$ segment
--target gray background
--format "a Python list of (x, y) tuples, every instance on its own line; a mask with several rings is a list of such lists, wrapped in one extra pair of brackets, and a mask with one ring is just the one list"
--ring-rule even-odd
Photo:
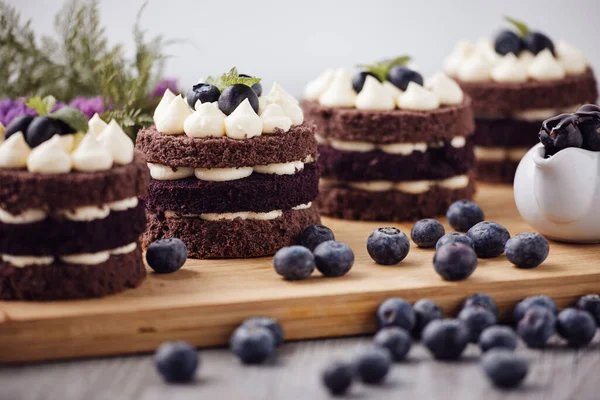
[[(598, 0), (508, 0), (498, 1), (474, 0), (438, 0), (434, 1), (404, 0), (303, 0), (297, 1), (275, 0), (235, 0), (221, 1), (191, 0), (151, 0), (142, 21), (149, 34), (157, 34), (188, 40), (187, 44), (172, 46), (169, 51), (168, 75), (180, 78), (181, 86), (186, 88), (203, 76), (219, 74), (236, 65), (240, 71), (262, 77), (268, 85), (275, 80), (296, 95), (300, 95), (306, 82), (328, 67), (343, 66), (351, 68), (358, 63), (366, 63), (386, 57), (405, 54), (413, 56), (423, 72), (428, 75), (441, 68), (442, 61), (458, 39), (476, 39), (482, 36), (490, 36), (506, 25), (501, 18), (506, 14), (526, 21), (531, 27), (547, 33), (555, 41), (562, 38), (582, 49), (594, 67), (600, 66), (600, 53), (596, 51), (599, 39), (600, 7)], [(125, 43), (132, 50), (131, 26), (143, 0), (100, 0), (103, 21), (111, 40)], [(52, 33), (54, 16), (64, 0), (7, 0), (21, 9), (23, 16), (33, 18), (34, 25), (40, 33)]]

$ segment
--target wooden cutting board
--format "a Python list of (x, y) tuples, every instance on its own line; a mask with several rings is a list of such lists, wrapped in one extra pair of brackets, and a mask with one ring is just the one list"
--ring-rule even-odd
[[(466, 281), (453, 283), (442, 281), (432, 268), (433, 250), (418, 249), (414, 244), (407, 258), (397, 266), (378, 266), (370, 259), (366, 251), (366, 239), (374, 229), (391, 224), (355, 222), (323, 218), (323, 223), (334, 229), (337, 239), (349, 244), (355, 252), (356, 263), (348, 275), (340, 278), (323, 278), (317, 271), (309, 280), (298, 282), (285, 282), (273, 271), (270, 258), (231, 260), (189, 261), (183, 269), (171, 275), (150, 274), (140, 288), (102, 299), (43, 303), (19, 302), (0, 302), (0, 362), (19, 362), (120, 354), (152, 351), (162, 342), (168, 340), (185, 340), (199, 346), (224, 345), (235, 327), (246, 317), (265, 315), (277, 318), (283, 325), (288, 339), (302, 339), (371, 333), (376, 329), (374, 313), (379, 303), (391, 296), (403, 297), (411, 302), (426, 297), (437, 301), (448, 315), (454, 315), (465, 297), (476, 292), (485, 292), (495, 298), (502, 312), (506, 314), (518, 300), (528, 295), (543, 294), (553, 297), (561, 307), (571, 303), (579, 296), (591, 292), (600, 292), (600, 245), (570, 245), (551, 242), (549, 259), (535, 270), (517, 270), (503, 257), (480, 261), (475, 273)], [(517, 214), (510, 186), (480, 185), (477, 201), (483, 208), (487, 219), (504, 224), (513, 235), (530, 229)], [(408, 234), (412, 224), (393, 224)]]

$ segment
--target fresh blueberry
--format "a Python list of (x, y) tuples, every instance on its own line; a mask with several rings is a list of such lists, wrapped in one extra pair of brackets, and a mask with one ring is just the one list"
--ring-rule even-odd
[(555, 55), (554, 45), (552, 41), (545, 35), (539, 32), (530, 32), (522, 38), (524, 48), (530, 51), (535, 55), (545, 49), (549, 49)]
[(579, 123), (579, 127), (582, 133), (583, 139), (582, 147), (587, 150), (594, 151), (600, 151), (600, 106), (593, 104), (586, 104), (579, 108), (576, 113), (577, 118)]
[(331, 229), (323, 225), (311, 225), (304, 229), (301, 234), (300, 241), (301, 245), (307, 248), (312, 251), (320, 244), (326, 241), (335, 240), (335, 236)]
[(533, 306), (528, 309), (523, 317), (517, 324), (517, 333), (527, 345), (529, 348), (543, 348), (548, 340), (555, 333), (556, 317), (548, 308), (539, 306)]
[(505, 227), (497, 223), (493, 222), (484, 221), (477, 224), (468, 230), (467, 234), (473, 241), (476, 254), (480, 258), (490, 258), (497, 257), (503, 254), (506, 243), (510, 238), (510, 234)]
[(475, 225), (484, 220), (484, 214), (481, 208), (475, 202), (464, 200), (460, 200), (453, 203), (448, 209), (446, 216), (451, 227), (460, 232), (466, 232)]
[(416, 337), (421, 337), (422, 333), (425, 328), (431, 321), (441, 319), (443, 318), (443, 311), (436, 303), (431, 300), (427, 299), (419, 299), (413, 306), (416, 318), (415, 325), (413, 331)]
[(404, 329), (396, 327), (386, 327), (378, 331), (373, 340), (374, 344), (387, 349), (390, 353), (394, 361), (398, 362), (404, 360), (410, 349), (412, 344), (412, 340), (410, 334)]
[(261, 364), (271, 356), (274, 352), (276, 344), (274, 335), (268, 328), (256, 325), (246, 326), (242, 325), (235, 330), (230, 340), (230, 347), (232, 351), (240, 360), (243, 364)]
[(436, 252), (433, 259), (434, 269), (444, 280), (451, 281), (458, 281), (466, 279), (473, 273), (477, 265), (477, 256), (474, 250), (470, 247), (461, 243), (450, 243), (441, 247)]
[(5, 133), (5, 139), (7, 139), (15, 133), (20, 132), (25, 135), (29, 126), (35, 117), (30, 115), (21, 115), (21, 116), (14, 118), (11, 122), (6, 128)]
[(547, 257), (549, 253), (549, 245), (547, 240), (541, 235), (537, 233), (531, 233), (522, 233), (514, 236), (508, 240), (505, 246), (505, 254), (508, 260), (509, 261), (519, 268), (529, 269), (534, 268), (541, 264)]
[(514, 350), (517, 346), (517, 336), (513, 329), (507, 326), (502, 326), (496, 325), (487, 328), (482, 332), (479, 338), (479, 344), (482, 352), (486, 352), (491, 349), (498, 348), (509, 350)]
[(61, 134), (61, 129), (62, 125), (57, 122), (58, 121), (47, 116), (34, 117), (34, 120), (28, 125), (27, 130), (24, 134), (24, 137), (29, 146), (33, 148), (52, 138), (54, 135)]
[[(251, 87), (255, 92), (257, 96), (261, 96), (263, 91), (262, 84), (259, 82), (254, 84)], [(239, 74), (239, 77), (252, 78), (252, 76), (245, 74)]]
[(411, 229), (411, 238), (420, 248), (433, 248), (437, 242), (445, 233), (443, 225), (434, 219), (423, 219), (416, 222)]
[(273, 263), (275, 271), (286, 279), (291, 281), (307, 279), (311, 275), (315, 268), (315, 258), (312, 252), (305, 247), (301, 246), (291, 246), (280, 249), (274, 256)]
[(496, 324), (497, 320), (495, 315), (492, 312), (481, 306), (471, 306), (462, 309), (457, 318), (463, 321), (469, 330), (470, 334), (470, 342), (477, 343), (482, 332), (487, 328)]
[(367, 250), (371, 258), (377, 263), (383, 265), (393, 265), (399, 263), (408, 255), (410, 248), (410, 243), (408, 237), (397, 228), (390, 227), (386, 228), (380, 228), (375, 231), (368, 237), (367, 244)]
[(589, 312), (573, 308), (566, 308), (559, 313), (556, 322), (556, 329), (559, 335), (564, 338), (570, 347), (582, 347), (588, 345), (592, 340), (594, 338), (597, 327), (595, 320)]
[(195, 348), (186, 342), (165, 342), (159, 347), (155, 353), (154, 360), (156, 368), (165, 381), (175, 383), (187, 383), (194, 379), (199, 362), (199, 358)]
[(494, 46), (496, 53), (503, 55), (510, 53), (512, 53), (517, 56), (519, 55), (523, 47), (523, 43), (521, 39), (515, 32), (508, 30), (504, 30), (499, 33), (495, 38), (494, 42)]
[(220, 90), (215, 86), (210, 84), (204, 83), (198, 83), (189, 89), (186, 94), (186, 100), (191, 109), (195, 109), (196, 102), (199, 101), (202, 103), (212, 103), (218, 101), (221, 94)]
[(530, 296), (520, 301), (515, 307), (513, 311), (513, 317), (515, 322), (518, 322), (524, 316), (526, 311), (530, 308), (534, 306), (539, 306), (547, 308), (555, 315), (559, 312), (555, 302), (549, 297), (541, 295), (535, 296)]
[(342, 362), (334, 362), (325, 369), (322, 373), (322, 382), (331, 394), (337, 396), (345, 394), (351, 386), (354, 376), (354, 369), (351, 364)]
[(462, 354), (469, 342), (470, 333), (464, 322), (456, 319), (446, 319), (442, 320), (435, 320), (428, 324), (423, 332), (422, 339), (422, 343), (432, 354), (437, 360), (457, 360)]
[(354, 254), (351, 248), (347, 244), (333, 240), (320, 243), (313, 251), (316, 268), (326, 277), (339, 277), (345, 275), (352, 267), (354, 263)]
[(363, 383), (370, 384), (379, 384), (385, 379), (391, 367), (392, 359), (389, 350), (375, 345), (371, 345), (360, 349), (356, 355), (353, 362), (356, 373)]
[(600, 325), (600, 295), (596, 294), (589, 294), (581, 297), (577, 302), (577, 308), (584, 310), (590, 313), (594, 318), (597, 324)]
[(253, 317), (255, 318), (250, 318), (243, 321), (241, 326), (251, 327), (254, 326), (262, 327), (266, 328), (272, 333), (275, 340), (275, 345), (278, 346), (284, 342), (284, 331), (282, 327), (276, 319), (268, 317)]
[(146, 252), (146, 259), (149, 266), (157, 273), (171, 273), (180, 269), (184, 264), (187, 258), (188, 254), (187, 248), (184, 242), (176, 238), (169, 238), (167, 239), (162, 239), (151, 243)]
[(496, 303), (494, 299), (488, 295), (483, 293), (475, 293), (467, 298), (463, 304), (463, 308), (474, 306), (479, 306), (484, 308), (493, 313), (496, 318), (498, 317), (498, 308)]
[(388, 71), (387, 76), (387, 80), (403, 91), (407, 89), (409, 83), (414, 82), (419, 85), (423, 86), (423, 77), (417, 72), (406, 67), (402, 66), (394, 66)]
[(406, 300), (399, 298), (390, 298), (379, 305), (377, 312), (377, 317), (380, 328), (395, 326), (395, 327), (399, 327), (411, 332), (415, 325), (416, 319), (415, 312), (412, 306)]
[(358, 93), (361, 91), (364, 85), (367, 76), (371, 76), (378, 80), (379, 81), (380, 79), (374, 74), (370, 72), (366, 71), (360, 71), (355, 74), (352, 79), (352, 82), (354, 90)]
[(242, 84), (234, 84), (224, 89), (219, 97), (218, 102), (219, 109), (226, 115), (230, 115), (244, 100), (248, 99), (250, 104), (255, 112), (258, 114), (259, 106), (258, 96), (257, 96), (255, 91), (249, 86)]
[(495, 349), (486, 353), (482, 358), (483, 369), (487, 376), (494, 385), (501, 388), (513, 388), (519, 386), (527, 375), (529, 366), (527, 361), (522, 357), (509, 350), (499, 349)]
[(446, 234), (439, 239), (436, 244), (436, 251), (442, 246), (449, 243), (459, 243), (464, 244), (474, 249), (474, 245), (472, 239), (462, 233), (456, 232), (452, 232)]
[(583, 144), (583, 135), (579, 127), (578, 118), (575, 114), (562, 114), (543, 121), (541, 129), (539, 133), (539, 138), (546, 150), (546, 155), (553, 155), (559, 151), (570, 147), (581, 148)]

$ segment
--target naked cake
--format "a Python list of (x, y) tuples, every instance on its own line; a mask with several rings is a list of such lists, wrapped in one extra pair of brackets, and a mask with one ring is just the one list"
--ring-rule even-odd
[(296, 100), (275, 82), (269, 94), (263, 95), (259, 79), (237, 74), (234, 69), (220, 78), (209, 78), (191, 88), (185, 97), (166, 91), (154, 115), (155, 125), (139, 132), (136, 145), (146, 156), (152, 177), (146, 205), (149, 225), (143, 239), (144, 247), (161, 238), (176, 237), (184, 241), (192, 258), (241, 258), (271, 255), (282, 247), (296, 243), (304, 227), (320, 222), (318, 211), (312, 204), (318, 193), (317, 147), (314, 127), (304, 123), (303, 113)]

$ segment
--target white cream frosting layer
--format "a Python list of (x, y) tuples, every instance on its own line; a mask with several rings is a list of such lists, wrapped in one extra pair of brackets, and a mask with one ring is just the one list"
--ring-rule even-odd
[[(347, 152), (370, 152), (378, 150), (388, 154), (407, 155), (417, 151), (420, 152), (425, 152), (430, 148), (438, 148), (443, 147), (443, 142), (435, 143), (427, 143), (423, 142), (417, 143), (401, 143), (379, 144), (370, 142), (352, 141), (345, 141), (334, 139), (326, 139), (316, 134), (317, 143), (322, 144), (326, 144), (337, 150)], [(451, 146), (455, 148), (463, 148), (466, 144), (466, 138), (463, 136), (455, 136), (450, 142)]]
[(475, 146), (475, 155), (476, 159), (484, 161), (503, 161), (508, 160), (517, 162), (520, 161), (530, 148), (524, 147), (513, 148), (503, 147), (487, 147)]
[[(284, 211), (282, 210), (274, 210), (267, 212), (246, 212), (224, 213), (213, 213), (191, 214), (181, 214), (171, 211), (165, 211), (165, 218), (199, 218), (208, 221), (214, 221), (233, 220), (238, 218), (244, 220), (272, 220), (281, 217)], [(296, 211), (312, 208), (312, 202), (306, 204), (302, 204), (294, 207), (291, 209)]]
[(560, 114), (565, 113), (571, 113), (576, 111), (581, 105), (573, 105), (568, 107), (558, 108), (536, 109), (528, 109), (518, 112), (513, 113), (510, 115), (476, 115), (476, 118), (491, 119), (501, 119), (510, 118), (518, 120), (533, 121), (533, 122), (542, 121)]
[[(136, 250), (137, 244), (134, 242), (124, 246), (110, 250), (94, 253), (84, 253), (57, 257), (63, 262), (70, 264), (97, 265), (105, 262), (112, 256), (128, 254)], [(18, 256), (6, 254), (0, 254), (1, 259), (5, 262), (7, 262), (16, 267), (22, 268), (35, 265), (50, 265), (54, 263), (55, 258), (51, 256)]]
[(397, 182), (393, 181), (370, 181), (362, 182), (340, 181), (333, 179), (321, 178), (321, 184), (325, 186), (345, 186), (356, 189), (373, 192), (397, 191), (410, 194), (421, 194), (426, 192), (435, 186), (447, 189), (455, 190), (464, 188), (468, 186), (470, 180), (467, 175), (461, 175), (441, 180), (428, 180), (406, 181)]
[[(84, 221), (88, 222), (93, 220), (106, 218), (112, 212), (123, 211), (137, 207), (139, 201), (137, 197), (129, 198), (97, 206), (86, 206), (73, 209), (66, 209), (57, 211), (57, 214), (68, 220), (75, 221)], [(0, 222), (7, 224), (29, 224), (45, 220), (49, 216), (46, 212), (40, 209), (28, 209), (17, 215), (11, 214), (4, 210), (0, 209)]]

